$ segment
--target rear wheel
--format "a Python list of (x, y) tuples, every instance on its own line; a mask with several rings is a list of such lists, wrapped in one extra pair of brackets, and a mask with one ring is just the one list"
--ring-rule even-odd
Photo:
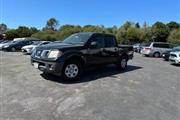
[(70, 61), (66, 63), (63, 69), (63, 78), (69, 80), (74, 80), (79, 78), (82, 74), (83, 69), (82, 68), (82, 64), (78, 61), (74, 60), (70, 60)]
[(117, 64), (118, 68), (120, 68), (122, 70), (126, 69), (127, 65), (127, 60), (128, 62), (127, 57), (123, 56), (119, 61)]
[(155, 54), (153, 55), (155, 58), (159, 58), (160, 57), (160, 53), (159, 52), (155, 52), (157, 53), (153, 53)]

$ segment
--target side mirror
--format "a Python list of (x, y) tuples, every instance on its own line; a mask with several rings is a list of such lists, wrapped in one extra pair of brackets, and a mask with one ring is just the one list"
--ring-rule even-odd
[(95, 42), (91, 42), (90, 46), (91, 48), (95, 48), (97, 46), (97, 42), (93, 41)]

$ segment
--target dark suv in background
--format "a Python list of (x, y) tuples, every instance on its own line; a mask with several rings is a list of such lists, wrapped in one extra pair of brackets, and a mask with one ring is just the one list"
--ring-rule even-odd
[(14, 41), (10, 43), (3, 46), (2, 49), (4, 51), (14, 51), (12, 52), (16, 51), (20, 51), (23, 46), (24, 48), (24, 46), (33, 44), (35, 41), (39, 41), (37, 40), (17, 40), (19, 41)]

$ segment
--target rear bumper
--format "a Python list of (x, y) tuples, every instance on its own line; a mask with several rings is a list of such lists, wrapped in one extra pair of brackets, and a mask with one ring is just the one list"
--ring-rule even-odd
[(149, 56), (153, 56), (153, 52), (152, 54), (151, 51), (147, 50), (141, 50), (141, 54)]
[(32, 58), (31, 59), (31, 63), (34, 67), (34, 63), (38, 63), (38, 68), (36, 68), (43, 72), (59, 76), (61, 76), (64, 64), (64, 62), (50, 62), (39, 60)]

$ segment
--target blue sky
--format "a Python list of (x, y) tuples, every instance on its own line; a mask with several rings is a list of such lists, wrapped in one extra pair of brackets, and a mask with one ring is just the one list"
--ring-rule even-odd
[(108, 27), (115, 25), (120, 26), (126, 21), (140, 22), (138, 23), (142, 24), (145, 20), (148, 24), (152, 24), (157, 21), (161, 21), (166, 23), (170, 21), (175, 21), (180, 22), (180, 0), (0, 0), (1, 2), (1, 22), (7, 24), (9, 28), (17, 28), (19, 25), (32, 26), (39, 28), (45, 27), (46, 22), (49, 18), (54, 17), (59, 20), (60, 25), (66, 24), (85, 25), (89, 24), (98, 25), (104, 25)]

